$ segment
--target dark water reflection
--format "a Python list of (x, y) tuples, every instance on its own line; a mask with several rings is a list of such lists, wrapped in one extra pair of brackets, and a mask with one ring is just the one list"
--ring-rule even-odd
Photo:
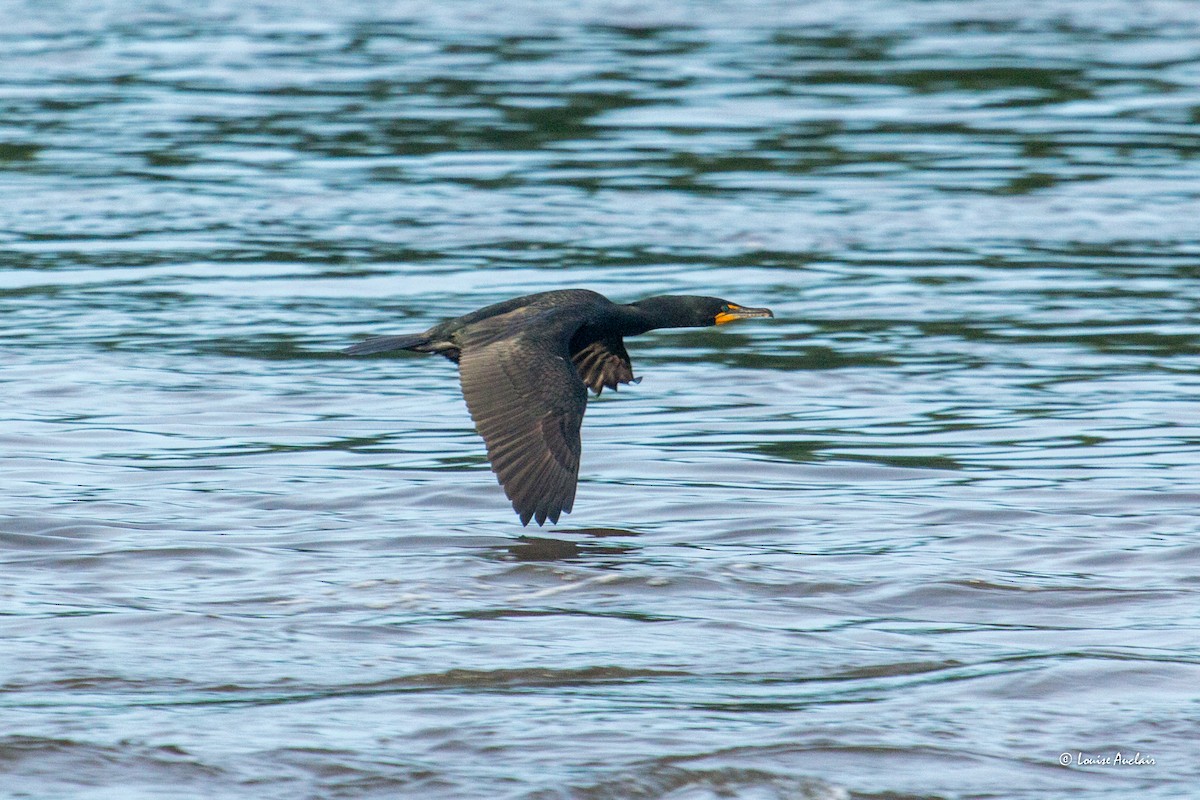
[[(503, 547), (503, 555), (519, 561), (570, 561), (587, 559), (593, 566), (598, 566), (600, 557), (617, 556), (611, 561), (616, 566), (624, 562), (622, 557), (633, 548), (629, 545), (619, 543), (611, 544), (536, 536), (520, 536), (515, 543)], [(560, 533), (588, 537), (624, 537), (638, 535), (634, 532), (615, 529), (586, 529), (573, 531), (563, 531)]]
[[(373, 797), (521, 798), (1188, 797), (1196, 781), (1197, 583), (1200, 199), (1200, 20), (1192, 3), (755, 2), (704, 5), (287, 3), (12, 4), (0, 42), (0, 403), (0, 470), (6, 497), (0, 529), (1, 770), (5, 792), (22, 797)], [(405, 356), (350, 360), (335, 351), (362, 334), (411, 330), (517, 293), (583, 285), (625, 300), (656, 292), (705, 292), (775, 309), (778, 319), (715, 330), (662, 332), (630, 344), (643, 383), (591, 404), (577, 511), (558, 528), (520, 529), (495, 486), (446, 362)], [(1059, 756), (1109, 758), (1119, 752), (1155, 763), (1060, 766)]]

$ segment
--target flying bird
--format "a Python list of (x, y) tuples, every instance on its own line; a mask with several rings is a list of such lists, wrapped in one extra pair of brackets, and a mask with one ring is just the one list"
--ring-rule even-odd
[(483, 438), (493, 470), (523, 525), (558, 521), (561, 513), (570, 513), (575, 498), (581, 451), (580, 429), (587, 402), (587, 388), (598, 395), (605, 389), (636, 382), (623, 339), (657, 329), (721, 325), (742, 318), (774, 317), (769, 309), (744, 307), (719, 298), (695, 296), (656, 296), (628, 304), (618, 304), (591, 290), (571, 289), (533, 294), (504, 301), (438, 324), (422, 333), (373, 337), (343, 350), (346, 354), (361, 355), (397, 350), (440, 354), (459, 365), (462, 392), (477, 430)]

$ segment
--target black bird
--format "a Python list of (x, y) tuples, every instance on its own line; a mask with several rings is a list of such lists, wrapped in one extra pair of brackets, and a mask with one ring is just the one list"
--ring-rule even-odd
[(774, 316), (769, 309), (744, 307), (718, 298), (693, 296), (656, 296), (629, 304), (617, 304), (592, 290), (574, 289), (539, 293), (508, 300), (441, 323), (420, 334), (373, 337), (342, 351), (348, 354), (361, 355), (400, 349), (442, 355), (459, 365), (462, 392), (479, 433), (484, 439), (492, 468), (522, 522), (557, 522), (561, 513), (572, 511), (581, 452), (580, 428), (587, 401), (587, 386), (598, 396), (606, 386), (615, 390), (619, 384), (636, 382), (623, 338), (662, 328), (715, 326), (741, 318)]

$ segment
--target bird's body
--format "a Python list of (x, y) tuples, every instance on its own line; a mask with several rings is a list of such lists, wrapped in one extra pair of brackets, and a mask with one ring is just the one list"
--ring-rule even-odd
[(358, 355), (399, 349), (440, 354), (459, 364), (463, 395), (488, 452), (492, 467), (523, 524), (553, 522), (573, 507), (581, 449), (579, 430), (587, 403), (587, 387), (597, 394), (635, 380), (623, 337), (667, 327), (704, 327), (740, 318), (773, 316), (769, 310), (745, 308), (714, 297), (658, 296), (627, 305), (616, 304), (594, 291), (574, 289), (539, 293), (504, 301), (444, 322), (420, 334), (374, 337), (343, 351)]

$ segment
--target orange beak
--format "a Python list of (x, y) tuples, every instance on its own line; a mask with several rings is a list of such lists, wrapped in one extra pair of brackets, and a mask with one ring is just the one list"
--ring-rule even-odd
[(751, 308), (738, 306), (733, 304), (729, 304), (728, 310), (718, 313), (715, 318), (715, 324), (718, 325), (724, 324), (735, 320), (747, 318), (772, 318), (774, 315), (768, 308)]

